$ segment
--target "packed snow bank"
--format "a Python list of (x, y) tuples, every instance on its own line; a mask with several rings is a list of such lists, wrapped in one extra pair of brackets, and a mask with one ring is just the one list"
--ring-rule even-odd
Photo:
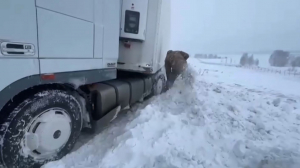
[(129, 112), (115, 122), (76, 151), (68, 155), (59, 161), (48, 163), (45, 168), (147, 168), (158, 167), (179, 168), (202, 167), (221, 168), (225, 167), (236, 168), (244, 167), (251, 168), (300, 168), (299, 154), (300, 130), (299, 98), (279, 97), (269, 92), (250, 90), (239, 85), (235, 87), (225, 84), (210, 82), (209, 76), (216, 74), (210, 73), (200, 76), (202, 64), (198, 64), (196, 60), (191, 59), (190, 62), (193, 70), (194, 82), (179, 79), (171, 90), (164, 94), (156, 97), (144, 108)]

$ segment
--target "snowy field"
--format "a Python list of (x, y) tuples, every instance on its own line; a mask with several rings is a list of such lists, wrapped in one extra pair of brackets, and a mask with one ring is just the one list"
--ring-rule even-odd
[[(269, 65), (269, 60), (271, 53), (269, 54), (253, 54), (254, 59), (258, 59), (259, 60), (259, 64), (261, 67), (270, 68), (271, 68), (270, 63)], [(229, 54), (231, 55), (227, 54), (229, 55), (218, 55), (222, 57), (227, 57), (227, 63), (229, 63), (236, 64), (236, 65), (240, 64), (240, 59), (242, 55), (243, 54)], [(223, 60), (221, 60), (222, 63), (226, 63), (225, 62), (224, 58)], [(249, 55), (251, 55), (250, 53)]]
[[(242, 55), (243, 54), (227, 54), (229, 55), (223, 54), (217, 55), (223, 58), (221, 59), (201, 59), (202, 61), (212, 63), (226, 64), (230, 64), (239, 65), (240, 63), (240, 59)], [(272, 67), (269, 64), (269, 58), (271, 54), (271, 53), (269, 54), (253, 54), (254, 59), (258, 59), (259, 60), (259, 64), (261, 67), (270, 68)], [(227, 57), (227, 63), (226, 60), (224, 58), (225, 57)]]
[(287, 76), (278, 76), (273, 74), (257, 72), (249, 69), (203, 64), (196, 59), (189, 59), (190, 66), (193, 70), (194, 83), (179, 79), (171, 90), (164, 94), (153, 98), (147, 102), (138, 105), (133, 109), (121, 115), (113, 123), (76, 150), (59, 161), (49, 163), (43, 168), (157, 168), (280, 168), (300, 168), (300, 162), (300, 91), (299, 87), (300, 79)]
[[(227, 54), (229, 55), (223, 54), (217, 55), (223, 58), (221, 59), (201, 59), (201, 61), (209, 63), (223, 64), (227, 64), (238, 65), (240, 64), (240, 60), (242, 56), (242, 54)], [(254, 59), (258, 59), (259, 61), (259, 66), (265, 68), (281, 70), (289, 69), (291, 67), (274, 67), (270, 66), (269, 61), (269, 60), (271, 53), (269, 54), (253, 54)], [(291, 53), (294, 55), (299, 56), (300, 54), (300, 53)], [(225, 58), (223, 57), (227, 57), (227, 61)], [(251, 55), (250, 53), (249, 55)]]

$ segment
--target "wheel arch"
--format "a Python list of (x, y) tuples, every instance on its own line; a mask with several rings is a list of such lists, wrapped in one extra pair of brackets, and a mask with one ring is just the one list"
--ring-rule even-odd
[(95, 83), (113, 79), (117, 78), (116, 77), (116, 69), (96, 69), (94, 70), (89, 70), (70, 72), (65, 72), (52, 74), (56, 77), (53, 79), (43, 79), (43, 75), (38, 74), (36, 75), (27, 76), (16, 81), (7, 86), (0, 91), (0, 124), (2, 123), (1, 121), (5, 117), (4, 113), (9, 113), (8, 106), (10, 106), (10, 102), (17, 103), (16, 97), (30, 93), (30, 91), (36, 91), (36, 89), (45, 88), (49, 87), (49, 89), (53, 88), (57, 88), (75, 91), (78, 95), (77, 88), (79, 83), (81, 85)]
[[(83, 105), (80, 100), (80, 94), (76, 91), (75, 86), (69, 83), (50, 83), (46, 84), (39, 84), (31, 86), (27, 88), (24, 88), (24, 90), (21, 90), (21, 88), (19, 88), (21, 91), (17, 93), (13, 92), (10, 93), (12, 93), (11, 95), (7, 97), (7, 100), (2, 107), (0, 111), (0, 124), (2, 124), (5, 119), (9, 116), (10, 112), (12, 112), (14, 108), (18, 106), (23, 101), (29, 97), (39, 92), (47, 90), (57, 90), (68, 91), (74, 95), (78, 101), (82, 109), (83, 107)], [(84, 111), (83, 109), (82, 112)]]

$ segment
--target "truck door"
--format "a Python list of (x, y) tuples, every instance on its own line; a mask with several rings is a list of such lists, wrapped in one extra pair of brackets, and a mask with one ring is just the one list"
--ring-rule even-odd
[(14, 0), (0, 0), (0, 17), (1, 23), (0, 30), (0, 34), (1, 52), (0, 57), (13, 58), (17, 57), (34, 58), (38, 58), (37, 45), (37, 32), (36, 19), (35, 0), (28, 0), (24, 1)]
[(0, 0), (0, 18), (1, 22), (0, 27), (0, 75), (6, 79), (0, 81), (0, 91), (7, 86), (12, 83), (24, 77), (32, 75), (39, 74), (38, 52), (37, 37), (36, 12), (35, 4), (35, 0)]
[(40, 49), (39, 56), (40, 59), (41, 73), (49, 73), (64, 72), (81, 71), (97, 69), (103, 69), (103, 59), (94, 59), (94, 31), (95, 33), (94, 24), (94, 0), (50, 0), (36, 0), (37, 12), (39, 48)]
[(93, 0), (84, 0), (86, 1), (76, 0), (72, 1), (68, 0), (36, 0), (37, 9), (38, 27), (38, 33), (40, 53), (40, 58), (93, 58), (94, 29), (93, 26)]

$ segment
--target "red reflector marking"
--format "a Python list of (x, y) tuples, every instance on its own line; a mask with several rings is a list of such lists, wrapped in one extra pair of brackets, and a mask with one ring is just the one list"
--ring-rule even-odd
[(44, 80), (54, 80), (55, 79), (55, 75), (53, 74), (43, 74), (42, 76), (41, 74), (41, 79)]
[(132, 46), (130, 44), (126, 43), (123, 45), (127, 48), (130, 48)]

